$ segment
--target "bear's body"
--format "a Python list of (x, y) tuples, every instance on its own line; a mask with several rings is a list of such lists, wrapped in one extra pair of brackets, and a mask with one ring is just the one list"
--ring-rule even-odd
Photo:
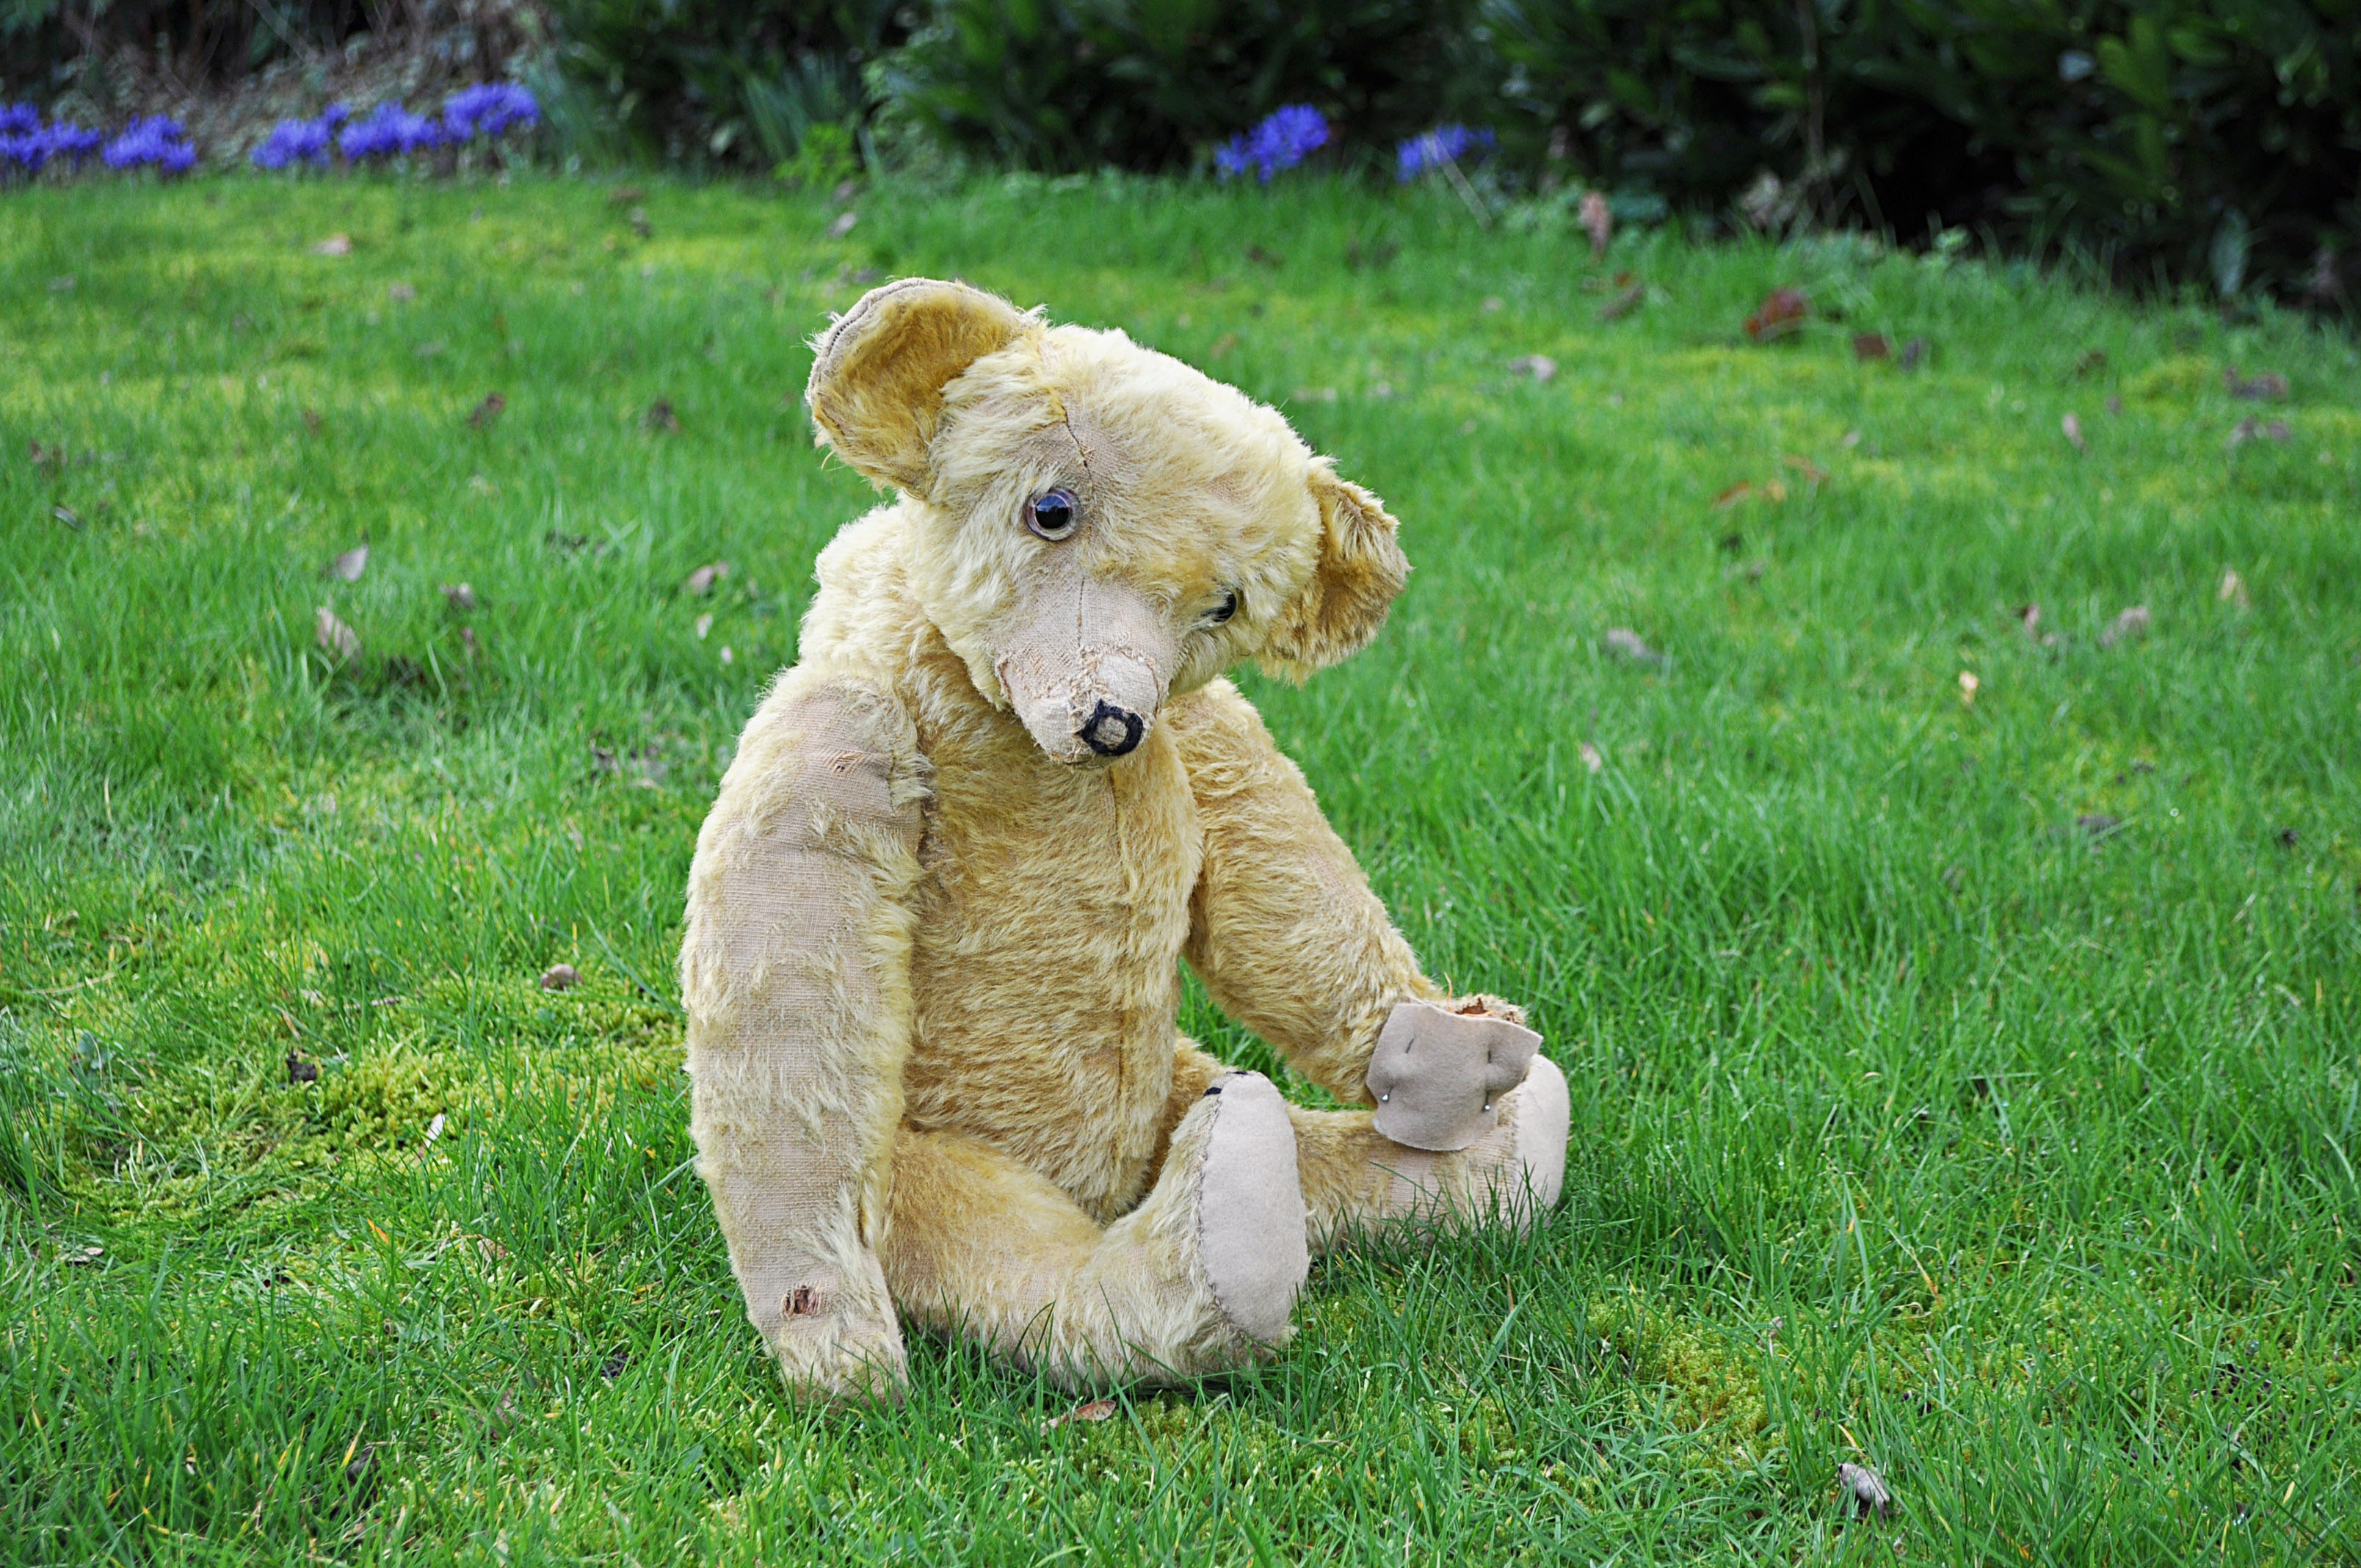
[[(1244, 656), (1300, 674), (1366, 641), (1402, 578), (1390, 518), (1303, 451), (1277, 415), (1116, 334), (1048, 328), (961, 286), (918, 282), (876, 291), (823, 340), (811, 400), (826, 438), (903, 498), (849, 526), (823, 554), (798, 655), (752, 720), (698, 843), (684, 952), (696, 1137), (751, 1313), (799, 1388), (887, 1393), (904, 1374), (900, 1322), (972, 1333), (1070, 1382), (1190, 1375), (1240, 1364), (1282, 1340), (1310, 1251), (1370, 1223), (1430, 1208), (1553, 1201), (1565, 1146), (1564, 1079), (1544, 1060), (1521, 1089), (1533, 1038), (1505, 1005), (1439, 1001), (1301, 778), (1221, 670)], [(1367, 1113), (1289, 1107), (1255, 1074), (1230, 1074), (1175, 1030), (1184, 957), (1217, 1003), (1345, 1102), (1400, 1096), (1385, 1137)]]

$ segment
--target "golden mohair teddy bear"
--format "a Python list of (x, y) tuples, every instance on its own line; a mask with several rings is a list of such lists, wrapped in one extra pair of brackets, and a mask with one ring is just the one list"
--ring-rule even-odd
[[(1521, 1224), (1558, 1196), (1567, 1134), (1568, 1091), (1516, 1007), (1489, 997), (1447, 1000), (1423, 973), (1294, 766), (1223, 672), (1245, 660), (1296, 679), (1356, 652), (1378, 632), (1409, 568), (1382, 505), (1310, 451), (1277, 412), (1116, 332), (1053, 325), (962, 283), (908, 279), (873, 291), (819, 337), (807, 399), (823, 444), (900, 499), (847, 525), (822, 553), (798, 654), (751, 720), (697, 843), (681, 960), (695, 1143), (750, 1315), (798, 1393), (891, 1398), (906, 1378), (904, 1325), (972, 1336), (1069, 1386), (1180, 1379), (1250, 1364), (1284, 1343), (1312, 1254), (1391, 1218), (1445, 1210)], [(1227, 1069), (1175, 1030), (1184, 958), (1216, 1003), (1352, 1111), (1299, 1108), (1259, 1074)]]

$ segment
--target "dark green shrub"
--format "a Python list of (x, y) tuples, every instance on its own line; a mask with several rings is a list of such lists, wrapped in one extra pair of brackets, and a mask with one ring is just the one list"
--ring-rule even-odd
[(1855, 214), (1914, 234), (1928, 223), (1973, 225), (2036, 251), (2070, 246), (2103, 258), (2120, 271), (2209, 277), (2232, 292), (2251, 278), (2299, 291), (2322, 284), (2320, 255), (2361, 242), (2361, 5), (2350, 0), (1494, 0), (1487, 6), (1517, 134), (1531, 161), (1545, 168), (1551, 147), (1584, 177), (1692, 204), (1728, 205), (1754, 185), (1757, 220)]
[(82, 112), (105, 115), (137, 104), (142, 89), (164, 83), (225, 88), (277, 61), (328, 59), (364, 36), (378, 47), (419, 49), (427, 58), (426, 82), (495, 79), (535, 35), (530, 0), (0, 0), (0, 91), (48, 103), (71, 94)]
[[(877, 106), (863, 73), (879, 56), (905, 41), (917, 13), (891, 0), (550, 0), (549, 12), (558, 40), (557, 64), (566, 81), (594, 102), (601, 126), (643, 154), (675, 161), (734, 163), (768, 170), (794, 159), (812, 126), (862, 126)], [(553, 117), (581, 138), (591, 133), (580, 104), (555, 105)]]
[(1392, 140), (1429, 127), (1468, 94), (1488, 93), (1488, 70), (1473, 30), (1477, 0), (942, 0), (931, 22), (893, 62), (889, 78), (901, 106), (953, 146), (1002, 161), (1057, 171), (1110, 166), (1156, 171), (1191, 167), (1213, 145), (1287, 104), (1308, 103), (1325, 114), (1346, 145), (1389, 152)]

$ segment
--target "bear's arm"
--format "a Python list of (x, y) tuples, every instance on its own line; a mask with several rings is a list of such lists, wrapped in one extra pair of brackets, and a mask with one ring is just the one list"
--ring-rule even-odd
[(1346, 847), (1328, 824), (1299, 768), (1279, 750), (1253, 707), (1226, 681), (1217, 681), (1177, 705), (1175, 737), (1191, 782), (1202, 837), (1203, 866), (1192, 899), (1186, 957), (1220, 1008), (1269, 1042), (1297, 1069), (1345, 1103), (1372, 1102), (1365, 1080), (1376, 1042), (1397, 1002), (1439, 998)]
[(890, 1393), (904, 1378), (903, 1345), (873, 1246), (882, 1225), (911, 1027), (910, 953), (927, 773), (909, 718), (897, 704), (867, 685), (800, 666), (782, 677), (750, 724), (700, 835), (690, 877), (681, 976), (686, 1011), (692, 1135), (752, 1321), (778, 1354), (790, 1387), (823, 1394)]

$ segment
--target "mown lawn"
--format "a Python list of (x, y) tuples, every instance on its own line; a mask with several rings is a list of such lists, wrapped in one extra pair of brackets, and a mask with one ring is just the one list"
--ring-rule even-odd
[[(827, 203), (714, 187), (226, 181), (0, 196), (0, 1536), (9, 1561), (912, 1562), (2352, 1562), (2361, 1557), (2361, 363), (2351, 337), (2285, 316), (2128, 305), (2032, 275), (1826, 244), (1706, 248), (1631, 235), (1598, 266), (1577, 234), (1475, 224), (1442, 196), (1023, 182), (864, 196), (840, 238)], [(670, 965), (692, 836), (768, 673), (791, 657), (814, 550), (868, 498), (808, 444), (803, 341), (876, 273), (957, 272), (1067, 319), (1121, 327), (1274, 401), (1400, 515), (1418, 575), (1377, 647), (1303, 690), (1247, 682), (1434, 973), (1530, 1000), (1576, 1090), (1565, 1202), (1538, 1236), (1376, 1246), (1317, 1267), (1294, 1348), (1268, 1374), (1123, 1400), (1115, 1419), (1045, 1426), (1074, 1401), (952, 1347), (919, 1347), (906, 1408), (814, 1415), (785, 1402), (745, 1322), (689, 1152)], [(1779, 284), (1837, 313), (1766, 346), (1739, 323)], [(1855, 1521), (1837, 1491), (1841, 1462), (1884, 1475), (1894, 1514)], [(1268, 1058), (1198, 1001), (1183, 1025), (1247, 1063)], [(1932, 345), (1916, 368), (1854, 357), (1864, 332)], [(2229, 366), (2287, 378), (2283, 401), (2232, 399)], [(318, 646), (323, 605), (359, 639), (349, 661)], [(1663, 655), (1632, 661), (1601, 643), (1620, 627)], [(366, 540), (357, 582), (323, 568)]]

